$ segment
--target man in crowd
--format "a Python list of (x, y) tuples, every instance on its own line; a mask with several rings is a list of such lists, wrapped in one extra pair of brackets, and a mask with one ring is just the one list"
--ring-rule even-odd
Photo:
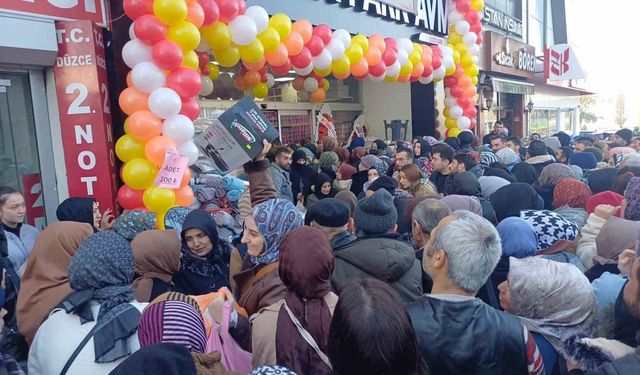
[(492, 151), (496, 153), (500, 150), (505, 147), (505, 140), (504, 136), (500, 135), (492, 135), (490, 143)]
[(491, 144), (492, 136), (498, 136), (502, 135), (504, 125), (502, 121), (499, 120), (494, 123), (494, 126), (493, 131), (487, 134), (483, 137), (482, 144), (485, 145)]
[(531, 141), (531, 142), (527, 150), (527, 158), (526, 163), (531, 164), (534, 168), (538, 176), (539, 176), (542, 170), (546, 166), (555, 162), (554, 158), (548, 154), (547, 147), (545, 143), (541, 141)]
[(506, 139), (506, 141), (505, 146), (511, 149), (518, 155), (519, 155), (523, 160), (526, 154), (525, 150), (522, 147), (522, 141), (520, 137), (516, 136), (511, 136)]
[(403, 149), (397, 152), (395, 156), (395, 160), (392, 177), (397, 178), (399, 171), (403, 166), (411, 164), (413, 161), (414, 155), (412, 151), (407, 149)]
[(575, 142), (574, 149), (574, 153), (580, 152), (585, 150), (587, 148), (592, 146), (594, 144), (590, 141), (585, 139), (580, 139)]
[(613, 135), (609, 139), (609, 143), (613, 145), (613, 147), (624, 147), (628, 146), (631, 142), (633, 135), (632, 130), (625, 128), (619, 130)]
[[(441, 201), (436, 199), (428, 199), (418, 204), (415, 208), (412, 214), (412, 226), (411, 230), (416, 249), (416, 257), (422, 265), (424, 248), (430, 240), (433, 229), (437, 226), (440, 221), (451, 214), (449, 207)], [(433, 282), (423, 268), (422, 273), (422, 281), (424, 293), (430, 293), (432, 288)]]
[(453, 176), (458, 173), (468, 171), (474, 173), (478, 177), (482, 176), (482, 169), (479, 167), (477, 162), (470, 153), (458, 153), (453, 156), (451, 164), (449, 166), (450, 172), (448, 180), (452, 180)]
[(271, 167), (273, 182), (277, 193), (277, 197), (294, 202), (292, 188), (289, 171), (292, 161), (292, 156), (293, 152), (289, 147), (281, 146), (274, 152), (275, 161), (271, 163)]
[(326, 198), (313, 205), (307, 213), (311, 221), (310, 226), (318, 229), (323, 232), (330, 242), (333, 249), (347, 245), (357, 239), (357, 238), (349, 233), (348, 228), (351, 221), (349, 209), (345, 203), (334, 198)]
[(450, 173), (450, 164), (452, 163), (455, 150), (446, 144), (437, 144), (432, 147), (432, 173), (429, 179), (436, 187), (439, 192), (443, 192), (446, 185), (447, 178)]
[(533, 338), (517, 317), (494, 309), (475, 297), (493, 271), (501, 256), (501, 242), (497, 231), (493, 225), (481, 217), (468, 211), (457, 211), (442, 220), (431, 233), (431, 237), (424, 250), (423, 267), (433, 280), (432, 293), (424, 296), (408, 306), (408, 311), (415, 330), (421, 352), (431, 371), (438, 374), (507, 373), (544, 374), (544, 368), (541, 356)]
[(556, 161), (563, 164), (568, 165), (572, 154), (573, 154), (573, 149), (569, 146), (563, 146), (555, 150), (556, 157)]

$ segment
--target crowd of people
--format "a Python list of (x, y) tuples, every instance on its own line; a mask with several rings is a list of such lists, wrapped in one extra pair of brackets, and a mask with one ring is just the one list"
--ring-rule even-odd
[(351, 139), (346, 148), (328, 136), (316, 144), (265, 145), (262, 153), (236, 174), (249, 183), (237, 202), (241, 234), (229, 236), (207, 210), (176, 206), (167, 213), (161, 231), (153, 213), (129, 210), (115, 219), (90, 198), (69, 198), (57, 208), (58, 221), (39, 231), (25, 223), (25, 201), (19, 190), (0, 186), (0, 262), (3, 272), (0, 300), (3, 327), (0, 343), (0, 374), (345, 374), (639, 374), (640, 368), (640, 140), (625, 128), (602, 140), (558, 134), (544, 139), (534, 133), (528, 140), (506, 135), (499, 121), (482, 140), (467, 131), (441, 142), (432, 137), (415, 138), (413, 142)]

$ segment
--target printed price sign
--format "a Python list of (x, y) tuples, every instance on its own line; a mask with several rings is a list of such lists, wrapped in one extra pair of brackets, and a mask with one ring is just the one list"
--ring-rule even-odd
[(154, 183), (154, 186), (165, 188), (170, 188), (174, 189), (179, 188), (184, 174), (188, 166), (188, 158), (179, 154), (174, 151), (167, 150), (163, 164)]

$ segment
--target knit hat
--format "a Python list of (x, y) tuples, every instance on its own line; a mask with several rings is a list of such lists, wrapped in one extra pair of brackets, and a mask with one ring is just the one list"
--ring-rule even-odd
[(397, 211), (393, 201), (392, 195), (384, 189), (375, 192), (371, 197), (362, 199), (356, 207), (354, 215), (355, 224), (358, 229), (370, 234), (383, 234), (389, 232), (397, 221)]
[(528, 154), (532, 157), (538, 156), (547, 155), (547, 146), (544, 142), (535, 140), (530, 142), (528, 149)]
[(381, 162), (381, 161), (378, 157), (374, 155), (369, 154), (364, 156), (360, 159), (360, 161), (365, 168), (368, 169), (375, 165), (376, 164)]
[(528, 222), (533, 226), (535, 231), (538, 236), (538, 247), (539, 251), (549, 250), (552, 253), (566, 249), (575, 239), (579, 231), (578, 227), (573, 223), (565, 219), (556, 212), (545, 210), (524, 210), (520, 212), (520, 217)]
[(338, 155), (335, 152), (331, 151), (326, 151), (321, 154), (319, 160), (319, 167), (322, 169), (326, 168), (336, 172), (338, 167), (339, 161)]
[(558, 138), (559, 137), (550, 137), (543, 140), (543, 141), (547, 147), (552, 149), (554, 151), (562, 146)]
[(348, 223), (350, 216), (349, 207), (344, 202), (334, 198), (327, 198), (322, 200), (321, 200), (309, 208), (307, 215), (311, 221), (315, 221), (319, 225), (326, 227), (335, 228), (342, 227)]
[(471, 144), (473, 140), (474, 136), (472, 132), (468, 130), (463, 130), (465, 131), (460, 132), (457, 137), (460, 142), (460, 145), (464, 145)]
[(570, 158), (570, 164), (578, 166), (584, 170), (587, 169), (592, 169), (596, 168), (597, 162), (595, 155), (592, 153), (582, 151), (584, 152), (580, 152), (572, 154)]
[(395, 190), (398, 186), (398, 182), (391, 177), (387, 176), (380, 176), (369, 185), (368, 190), (375, 192), (381, 189), (388, 191), (391, 195), (395, 195)]
[(632, 130), (624, 128), (619, 130), (614, 134), (624, 139), (628, 145), (630, 143), (633, 136), (633, 134)]
[(303, 148), (300, 148), (293, 152), (292, 158), (292, 162), (295, 163), (299, 160), (304, 159), (306, 162), (307, 160), (307, 154)]

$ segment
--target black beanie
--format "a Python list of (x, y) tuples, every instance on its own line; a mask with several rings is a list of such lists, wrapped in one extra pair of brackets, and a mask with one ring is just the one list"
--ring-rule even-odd
[(624, 128), (619, 130), (614, 134), (622, 138), (626, 141), (627, 145), (630, 143), (633, 136), (633, 134), (632, 130)]
[(388, 233), (397, 222), (397, 210), (394, 204), (392, 196), (386, 190), (382, 189), (375, 192), (371, 197), (360, 200), (354, 213), (354, 220), (357, 229), (371, 235)]
[(394, 178), (387, 176), (380, 176), (369, 185), (368, 190), (375, 192), (381, 189), (387, 190), (392, 196), (395, 195), (395, 191), (398, 186), (397, 182)]

